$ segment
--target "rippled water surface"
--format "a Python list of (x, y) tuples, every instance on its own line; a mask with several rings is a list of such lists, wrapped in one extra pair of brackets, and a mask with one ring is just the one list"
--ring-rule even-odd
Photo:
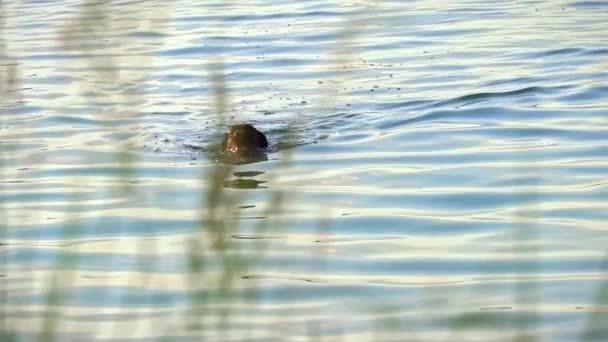
[[(229, 341), (373, 340), (378, 341), (603, 341), (608, 339), (608, 234), (608, 5), (603, 1), (277, 1), (32, 1), (0, 1), (0, 77), (2, 96), (0, 120), (0, 272), (2, 341), (45, 340), (48, 333), (63, 341)], [(273, 147), (263, 162), (234, 166), (215, 163), (211, 155), (229, 124), (249, 121), (266, 133)]]

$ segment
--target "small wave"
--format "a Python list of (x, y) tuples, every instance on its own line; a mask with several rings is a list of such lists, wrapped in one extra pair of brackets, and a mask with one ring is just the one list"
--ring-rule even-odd
[(242, 23), (245, 22), (263, 22), (275, 19), (286, 19), (302, 17), (329, 17), (333, 18), (337, 17), (346, 16), (353, 13), (351, 11), (311, 11), (307, 12), (298, 13), (294, 12), (288, 12), (265, 14), (255, 14), (223, 15), (213, 15), (191, 16), (177, 18), (175, 22), (184, 22), (188, 23), (197, 22), (209, 22), (213, 21), (236, 22)]
[(381, 278), (377, 279), (371, 278), (336, 278), (306, 277), (279, 275), (252, 274), (242, 276), (242, 279), (253, 280), (270, 280), (297, 281), (320, 284), (352, 284), (383, 285), (406, 286), (411, 286), (415, 287), (422, 286), (441, 286), (462, 284), (468, 281), (465, 279), (444, 280), (432, 281), (423, 281), (388, 279)]
[(528, 77), (519, 77), (504, 79), (497, 80), (493, 80), (484, 84), (486, 86), (493, 86), (509, 84), (513, 84), (534, 83), (540, 83), (544, 81), (546, 81), (546, 79), (538, 77), (530, 77), (526, 76)]
[(598, 8), (596, 7), (604, 8), (608, 8), (608, 2), (604, 1), (577, 1), (569, 4), (570, 7), (583, 8), (587, 9), (588, 8)]
[[(505, 108), (495, 106), (491, 107), (487, 107), (461, 108), (495, 100), (521, 97), (540, 94), (552, 94), (556, 92), (571, 87), (567, 86), (547, 87), (532, 86), (511, 91), (501, 92), (491, 92), (471, 94), (445, 100), (441, 100), (433, 102), (427, 101), (426, 105), (421, 101), (414, 101), (402, 103), (401, 106), (409, 106), (420, 105), (419, 110), (433, 110), (420, 115), (404, 119), (396, 120), (392, 119), (377, 126), (382, 129), (387, 129), (405, 125), (434, 120), (447, 118), (465, 120), (479, 117), (496, 119), (501, 118), (528, 117), (530, 110), (520, 110), (516, 111), (512, 109), (508, 110)], [(550, 112), (546, 111), (542, 113), (535, 111), (535, 115), (546, 115)], [(452, 109), (436, 110), (440, 107), (452, 107)], [(522, 115), (523, 111), (527, 115)], [(549, 113), (553, 115), (556, 113)]]
[(595, 87), (587, 87), (580, 91), (576, 93), (561, 97), (560, 100), (568, 102), (584, 102), (588, 104), (589, 101), (596, 100), (602, 103), (605, 101), (606, 95), (608, 92), (608, 86), (599, 86)]
[(212, 53), (220, 52), (220, 50), (225, 51), (226, 49), (225, 47), (201, 46), (190, 46), (188, 47), (176, 48), (161, 50), (156, 52), (156, 55), (161, 56), (197, 56), (204, 55)]
[(136, 31), (129, 33), (128, 36), (134, 38), (144, 38), (142, 39), (151, 38), (164, 38), (168, 36), (167, 34), (161, 32), (149, 31)]
[(608, 54), (608, 48), (601, 48), (597, 49), (594, 49), (588, 50), (586, 54), (591, 55), (604, 55)]
[(558, 49), (546, 50), (538, 52), (534, 52), (528, 55), (529, 58), (539, 58), (553, 56), (571, 54), (579, 54), (584, 52), (586, 50), (579, 48), (562, 48)]
[(430, 100), (410, 100), (412, 101), (407, 101), (394, 103), (390, 103), (382, 106), (385, 109), (405, 108), (409, 108), (422, 107), (431, 103), (435, 103), (434, 101)]
[(431, 105), (430, 107), (457, 106), (457, 107), (466, 106), (495, 99), (516, 97), (517, 96), (531, 95), (553, 93), (554, 89), (558, 89), (563, 87), (549, 87), (531, 86), (524, 88), (510, 91), (500, 92), (488, 92), (465, 95), (457, 98), (439, 101)]

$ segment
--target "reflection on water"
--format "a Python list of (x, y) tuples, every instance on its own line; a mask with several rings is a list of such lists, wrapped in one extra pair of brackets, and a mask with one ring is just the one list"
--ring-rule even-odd
[[(464, 341), (511, 340), (602, 341), (608, 338), (606, 309), (608, 289), (606, 246), (608, 149), (606, 4), (595, 1), (480, 2), (390, 1), (283, 2), (272, 0), (243, 3), (104, 2), (75, 0), (67, 2), (0, 2), (0, 301), (0, 339), (11, 341), (48, 340), (168, 340), (369, 340)], [(238, 165), (215, 164), (213, 154), (229, 125), (249, 121), (268, 135), (271, 151), (258, 163)]]

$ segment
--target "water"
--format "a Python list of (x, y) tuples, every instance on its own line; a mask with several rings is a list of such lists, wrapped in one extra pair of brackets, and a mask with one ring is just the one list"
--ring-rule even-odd
[[(37, 340), (43, 332), (60, 340), (139, 341), (228, 340), (537, 341), (606, 340), (607, 274), (606, 264), (608, 99), (608, 6), (602, 1), (453, 2), (425, 1), (258, 1), (227, 4), (223, 1), (189, 2), (2, 2), (2, 115), (0, 125), (2, 331), (7, 340)], [(250, 122), (266, 133), (275, 148), (266, 161), (229, 168), (212, 162), (210, 152), (230, 123)]]

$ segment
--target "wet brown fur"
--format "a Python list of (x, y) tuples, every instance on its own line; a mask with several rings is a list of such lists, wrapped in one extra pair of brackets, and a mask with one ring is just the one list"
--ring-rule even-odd
[(239, 124), (231, 126), (229, 133), (225, 134), (224, 137), (221, 148), (222, 153), (227, 154), (244, 154), (257, 152), (268, 147), (268, 142), (265, 135), (250, 124)]

